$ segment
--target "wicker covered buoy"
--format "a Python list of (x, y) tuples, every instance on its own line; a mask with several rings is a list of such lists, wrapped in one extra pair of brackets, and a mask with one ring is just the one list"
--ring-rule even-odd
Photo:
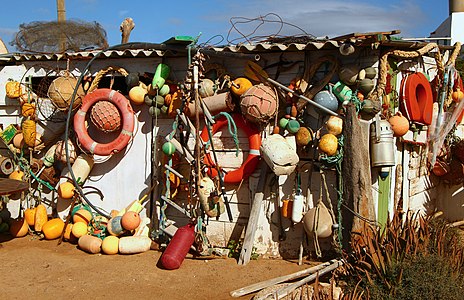
[(92, 107), (91, 111), (90, 118), (93, 124), (100, 130), (106, 133), (115, 131), (120, 129), (121, 123), (121, 116), (119, 111), (115, 105), (109, 101), (97, 101)]
[[(55, 155), (55, 159), (60, 161), (64, 163), (66, 163), (66, 150), (65, 145), (63, 140), (61, 140), (56, 143)], [(69, 157), (70, 163), (74, 163), (75, 160), (77, 156), (76, 149), (72, 141), (68, 139), (67, 141), (68, 143)]]
[[(63, 110), (69, 109), (73, 94), (78, 81), (77, 79), (71, 76), (61, 76), (52, 81), (49, 87), (48, 92), (48, 96), (52, 101), (58, 109)], [(77, 90), (75, 98), (73, 103), (72, 110), (78, 107), (82, 101), (82, 97), (86, 94), (80, 85)]]
[(277, 107), (278, 101), (277, 96), (274, 90), (270, 87), (266, 85), (262, 84), (258, 84), (253, 86), (246, 91), (241, 97), (240, 105), (242, 114), (244, 115), (246, 119), (254, 123), (266, 124), (274, 117), (277, 111)]

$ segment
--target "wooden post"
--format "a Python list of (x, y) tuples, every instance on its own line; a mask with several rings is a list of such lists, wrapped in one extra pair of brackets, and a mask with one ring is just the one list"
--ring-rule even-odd
[(252, 204), (251, 210), (246, 230), (245, 238), (239, 259), (238, 264), (242, 265), (246, 265), (249, 261), (251, 256), (255, 235), (259, 219), (259, 215), (261, 210), (261, 203), (264, 197), (264, 191), (267, 178), (267, 174), (269, 168), (266, 163), (263, 163), (261, 169), (260, 175), (257, 187)]
[[(345, 137), (344, 156), (342, 165), (343, 187), (343, 201), (355, 214), (344, 208), (343, 217), (344, 222), (343, 227), (347, 230), (351, 229), (351, 233), (361, 232), (366, 223), (360, 217), (370, 220), (375, 220), (374, 202), (372, 192), (371, 171), (369, 149), (369, 139), (368, 135), (369, 129), (367, 122), (362, 124), (358, 119), (354, 105), (346, 105), (346, 114), (345, 123), (343, 127), (343, 133)], [(344, 232), (344, 246), (348, 246), (351, 236), (348, 232)]]
[(120, 28), (120, 30), (122, 33), (121, 45), (122, 44), (128, 43), (131, 32), (135, 27), (135, 23), (134, 23), (132, 18), (127, 18), (121, 23)]
[[(66, 23), (66, 19), (65, 0), (58, 0), (56, 1), (57, 5), (57, 16), (58, 22), (61, 26), (61, 23)], [(64, 32), (63, 31), (63, 27), (60, 26), (60, 35), (59, 46), (60, 52), (64, 52), (66, 49), (66, 37)]]

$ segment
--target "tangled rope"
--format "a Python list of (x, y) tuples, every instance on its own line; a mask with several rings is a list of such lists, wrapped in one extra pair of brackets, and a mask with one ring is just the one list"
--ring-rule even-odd
[[(274, 13), (268, 13), (268, 14), (254, 18), (234, 17), (230, 18), (231, 27), (228, 32), (226, 39), (229, 44), (234, 44), (241, 40), (245, 40), (246, 42), (251, 44), (255, 41), (260, 41), (274, 37), (280, 36), (280, 32), (281, 33), (285, 25), (290, 26), (297, 29), (303, 33), (301, 35), (308, 36), (312, 39), (316, 40), (316, 37), (308, 33), (304, 30), (296, 25), (285, 22), (280, 16)], [(260, 28), (266, 24), (278, 24), (278, 28), (275, 33), (266, 35), (255, 35)], [(251, 23), (259, 23), (251, 31), (250, 33), (244, 33), (238, 28), (238, 24), (249, 24)], [(236, 38), (231, 39), (231, 37), (233, 30), (241, 36)]]
[(379, 79), (375, 91), (371, 95), (371, 100), (375, 101), (379, 100), (381, 96), (385, 95), (385, 90), (387, 82), (388, 66), (388, 57), (391, 55), (406, 59), (409, 58), (415, 58), (423, 55), (432, 51), (433, 50), (438, 50), (434, 53), (434, 57), (437, 65), (438, 74), (439, 78), (443, 78), (444, 74), (445, 66), (448, 66), (454, 63), (457, 57), (460, 52), (461, 47), (461, 43), (457, 42), (454, 47), (453, 51), (445, 65), (443, 63), (442, 55), (441, 55), (439, 47), (436, 43), (430, 43), (421, 48), (417, 50), (412, 51), (394, 50), (390, 50), (383, 54), (379, 61)]
[(95, 77), (90, 86), (87, 92), (87, 93), (91, 93), (93, 91), (98, 88), (98, 85), (101, 79), (107, 74), (111, 72), (117, 72), (124, 76), (125, 78), (128, 74), (128, 73), (124, 68), (115, 66), (110, 66), (105, 69), (100, 70)]

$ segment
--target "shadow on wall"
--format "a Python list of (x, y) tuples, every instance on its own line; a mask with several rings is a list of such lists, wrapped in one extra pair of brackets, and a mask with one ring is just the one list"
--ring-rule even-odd
[(439, 184), (437, 194), (436, 205), (437, 209), (443, 211), (445, 217), (448, 221), (452, 222), (464, 219), (464, 188), (462, 184), (458, 185), (451, 185)]

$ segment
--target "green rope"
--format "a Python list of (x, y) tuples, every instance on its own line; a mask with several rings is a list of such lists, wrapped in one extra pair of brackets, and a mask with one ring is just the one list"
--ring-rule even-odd
[(343, 160), (344, 153), (343, 152), (344, 141), (344, 137), (342, 134), (338, 139), (338, 149), (336, 154), (331, 156), (329, 156), (325, 154), (321, 156), (320, 161), (325, 165), (330, 168), (334, 166)]
[[(229, 132), (232, 136), (234, 140), (236, 147), (236, 156), (238, 156), (239, 152), (239, 142), (236, 124), (235, 123), (231, 115), (225, 112), (220, 112), (219, 114), (213, 117), (215, 119), (221, 116), (223, 116), (227, 119), (228, 123), (228, 128)], [(207, 145), (212, 142), (213, 141), (208, 141)]]
[(337, 197), (338, 203), (337, 201), (338, 228), (337, 237), (338, 249), (341, 250), (342, 246), (343, 235), (342, 216), (343, 194), (343, 183), (342, 168), (342, 164), (344, 153), (344, 137), (342, 134), (338, 139), (338, 149), (336, 155), (330, 156), (325, 155), (320, 158), (321, 162), (325, 165), (329, 167), (335, 167), (337, 173), (338, 183), (337, 193)]
[(357, 96), (358, 90), (355, 90), (352, 94), (350, 100), (350, 102), (354, 104), (355, 106), (356, 112), (359, 113), (362, 109), (364, 105), (364, 101), (363, 103)]

